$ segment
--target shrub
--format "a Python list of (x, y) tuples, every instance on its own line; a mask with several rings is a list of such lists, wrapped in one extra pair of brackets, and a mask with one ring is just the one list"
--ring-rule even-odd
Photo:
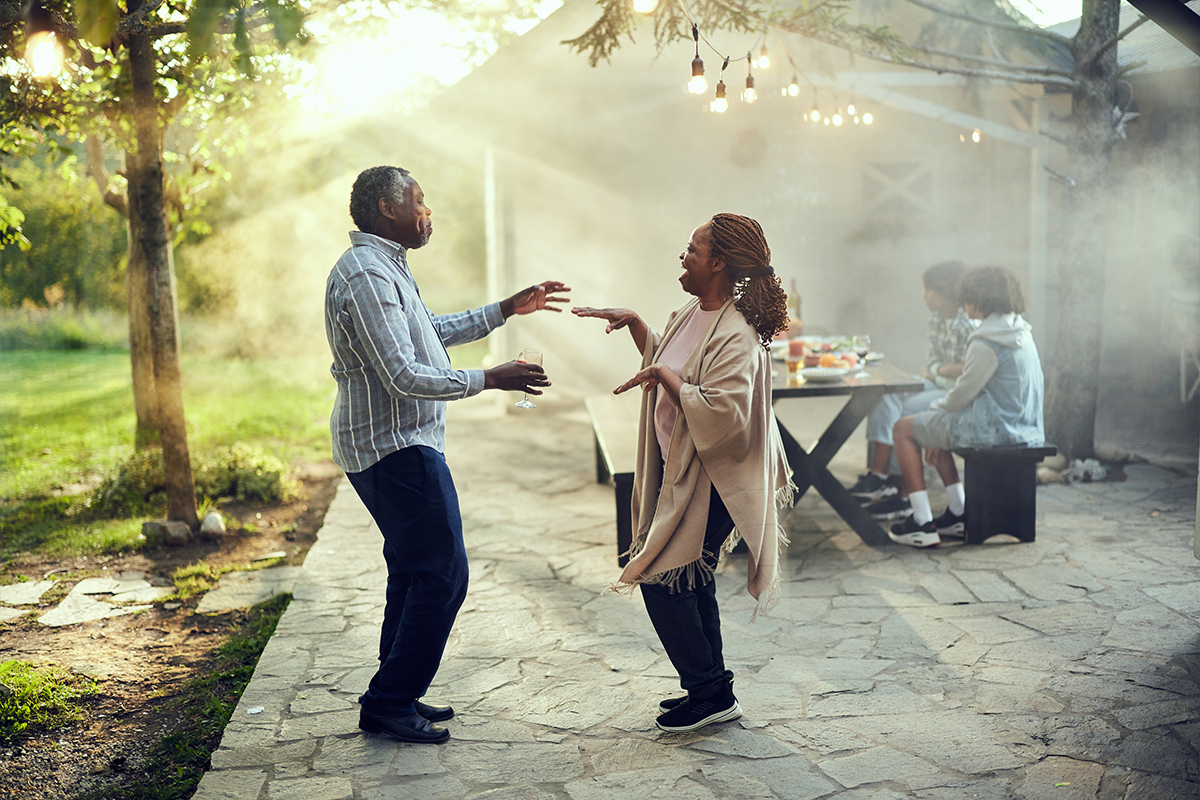
[(208, 458), (200, 459), (196, 471), (197, 494), (211, 498), (233, 497), (239, 500), (256, 500), (271, 502), (289, 499), (296, 494), (296, 485), (285, 477), (285, 467), (281, 460), (265, 453), (260, 449), (239, 443), (228, 449)]
[[(239, 500), (280, 501), (295, 497), (297, 485), (286, 478), (283, 461), (256, 448), (238, 443), (230, 448), (194, 460), (193, 465), (197, 494), (202, 498), (232, 497)], [(99, 485), (92, 495), (90, 507), (94, 514), (109, 516), (140, 515), (160, 506), (165, 488), (165, 476), (161, 450), (139, 451), (118, 465), (117, 469)]]
[(30, 307), (0, 311), (0, 350), (54, 350), (121, 349), (128, 346), (128, 325), (123, 316), (107, 311), (81, 311), (64, 304), (51, 309)]

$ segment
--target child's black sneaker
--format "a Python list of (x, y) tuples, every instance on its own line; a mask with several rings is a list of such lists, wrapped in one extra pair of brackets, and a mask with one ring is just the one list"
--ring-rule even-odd
[(911, 504), (907, 498), (902, 498), (896, 495), (865, 506), (865, 510), (874, 518), (884, 520), (904, 519), (912, 514)]
[(858, 478), (855, 484), (848, 490), (850, 495), (864, 503), (875, 502), (898, 494), (898, 488), (890, 476), (881, 478), (873, 472), (868, 472)]
[(915, 522), (911, 515), (905, 520), (892, 526), (889, 536), (892, 541), (901, 544), (916, 547), (927, 547), (939, 545), (941, 541), (935, 523), (931, 521), (923, 524)]
[(954, 515), (948, 507), (947, 510), (933, 521), (936, 528), (941, 538), (965, 539), (965, 515)]
[(687, 732), (712, 724), (732, 720), (742, 716), (742, 711), (729, 685), (722, 691), (712, 698), (689, 698), (657, 718), (656, 724), (660, 729), (670, 732)]

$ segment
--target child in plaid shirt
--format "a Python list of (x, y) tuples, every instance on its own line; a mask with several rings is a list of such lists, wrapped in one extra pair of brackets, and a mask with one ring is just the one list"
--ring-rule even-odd
[(926, 410), (936, 400), (944, 396), (961, 374), (969, 336), (975, 329), (976, 321), (969, 319), (958, 299), (958, 284), (965, 270), (963, 262), (953, 261), (935, 264), (923, 273), (924, 301), (931, 314), (929, 321), (929, 350), (921, 372), (924, 388), (919, 392), (885, 395), (868, 417), (867, 435), (871, 448), (871, 470), (860, 477), (849, 493), (861, 501), (871, 503), (868, 509), (875, 516), (887, 519), (903, 518), (912, 512), (909, 503), (901, 498), (898, 483), (900, 471), (893, 455), (893, 426), (901, 417)]

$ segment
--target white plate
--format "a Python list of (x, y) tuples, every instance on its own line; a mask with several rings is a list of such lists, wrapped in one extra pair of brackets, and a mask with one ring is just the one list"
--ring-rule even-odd
[(884, 354), (880, 352), (876, 352), (872, 351), (866, 355), (865, 360), (867, 363), (871, 363), (881, 361), (884, 359)]
[(845, 368), (825, 367), (812, 367), (803, 369), (799, 372), (806, 381), (819, 382), (833, 382), (839, 380), (851, 371)]

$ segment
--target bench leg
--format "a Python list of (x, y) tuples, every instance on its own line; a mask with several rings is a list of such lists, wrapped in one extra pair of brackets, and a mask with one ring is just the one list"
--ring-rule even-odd
[(629, 549), (632, 543), (631, 501), (632, 497), (633, 477), (632, 472), (615, 475), (615, 493), (617, 532), (616, 543), (619, 566), (625, 566), (629, 559), (624, 555)]
[(966, 463), (964, 474), (964, 489), (966, 497), (966, 544), (978, 544), (994, 535), (1003, 534), (1011, 535), (1024, 542), (1035, 541), (1036, 517), (1036, 462), (994, 462), (973, 460)]
[(610, 474), (599, 436), (595, 434), (594, 439), (594, 446), (596, 465), (597, 482), (602, 484), (608, 482)]

